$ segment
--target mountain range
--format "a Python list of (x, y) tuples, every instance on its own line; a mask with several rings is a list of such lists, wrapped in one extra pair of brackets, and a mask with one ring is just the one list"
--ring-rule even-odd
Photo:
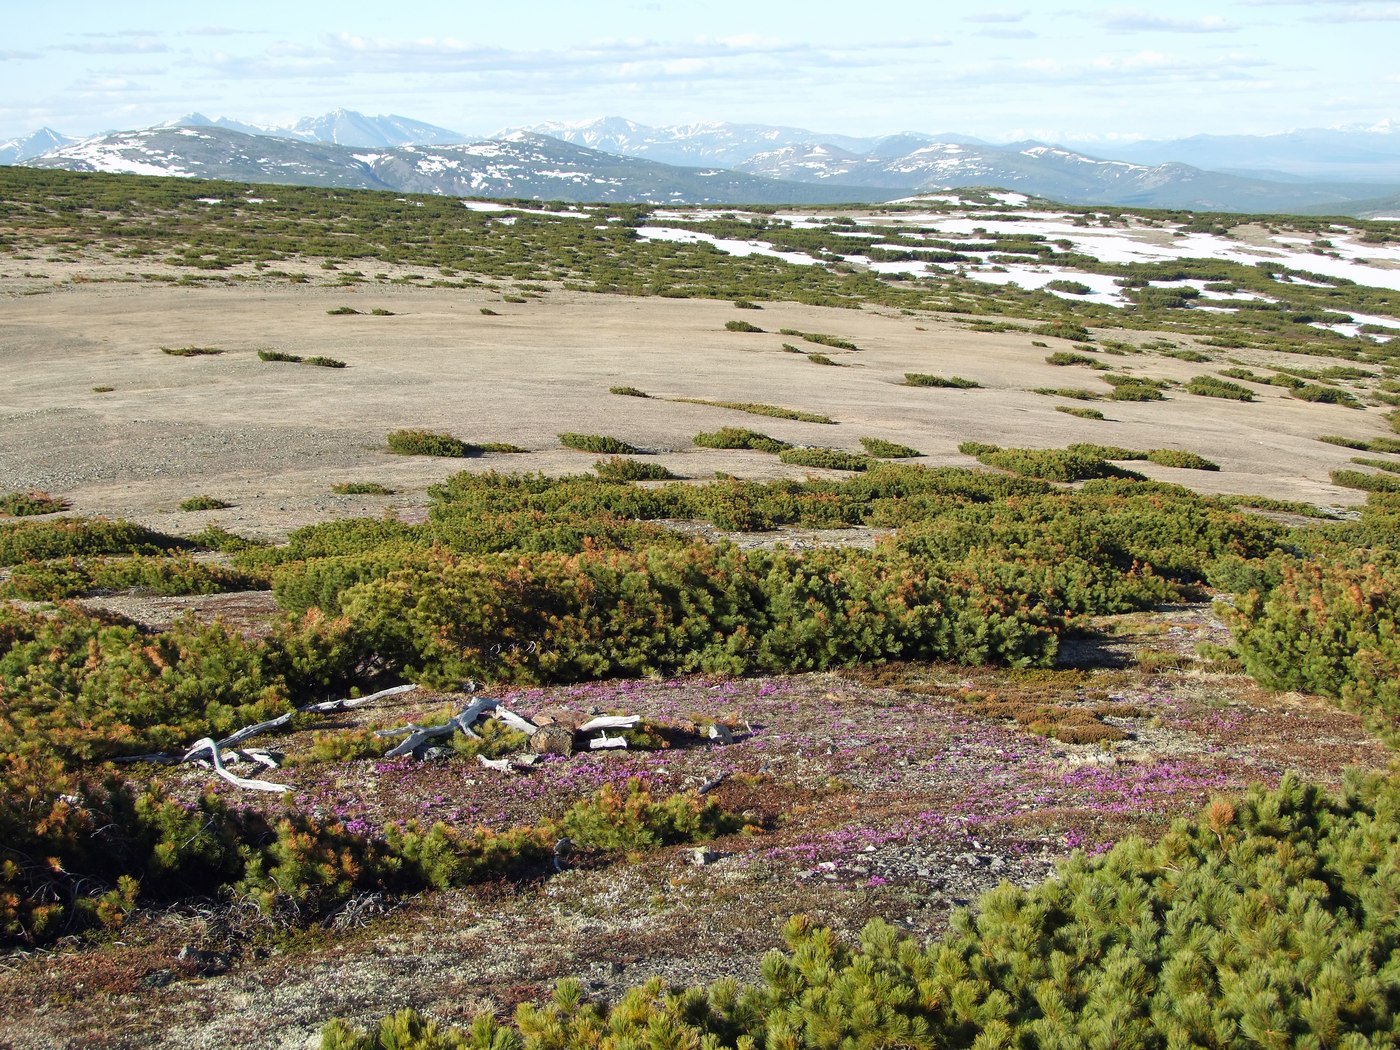
[[(1367, 130), (1294, 132), (1284, 136), (1209, 136), (1116, 148), (1136, 153), (1137, 159), (1112, 159), (1037, 141), (993, 145), (966, 135), (909, 133), (871, 138), (819, 134), (805, 129), (765, 125), (714, 123), (651, 127), (616, 117), (576, 124), (552, 123), (505, 131), (481, 142), (442, 127), (396, 115), (371, 117), (344, 109), (276, 128), (193, 114), (141, 131), (118, 132), (73, 142), (47, 128), (0, 146), (0, 162), (49, 167), (254, 181), (331, 185), (435, 194), (666, 203), (764, 203), (871, 202), (956, 187), (1002, 187), (1066, 203), (1242, 211), (1345, 211), (1386, 204), (1400, 189), (1400, 131), (1389, 124)], [(1174, 149), (1202, 160), (1202, 167), (1171, 159)], [(1312, 179), (1296, 173), (1311, 165)]]

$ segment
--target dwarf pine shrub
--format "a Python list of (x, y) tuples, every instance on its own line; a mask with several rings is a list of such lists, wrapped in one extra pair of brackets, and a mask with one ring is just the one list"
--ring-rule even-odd
[(943, 376), (921, 373), (904, 373), (904, 385), (908, 386), (965, 389), (981, 388), (981, 384), (975, 381), (958, 376)]
[(470, 458), (481, 454), (481, 447), (463, 441), (449, 434), (410, 429), (401, 429), (389, 433), (386, 438), (387, 450), (393, 453), (404, 455), (420, 455), (453, 458)]
[(558, 434), (558, 439), (564, 447), (580, 451), (612, 455), (629, 455), (642, 454), (642, 450), (620, 439), (610, 436), (567, 432)]

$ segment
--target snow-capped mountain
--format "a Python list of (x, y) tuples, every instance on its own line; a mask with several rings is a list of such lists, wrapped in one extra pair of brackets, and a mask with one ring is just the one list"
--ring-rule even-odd
[[(862, 140), (775, 126), (716, 123), (650, 127), (616, 117), (574, 125), (554, 124), (473, 143), (442, 127), (395, 116), (375, 117), (339, 110), (286, 127), (268, 128), (193, 113), (171, 125), (102, 136), (50, 149), (23, 161), (37, 166), (466, 195), (535, 197), (566, 200), (616, 200), (733, 203), (803, 203), (871, 201), (954, 187), (1001, 187), (1067, 203), (1249, 211), (1315, 210), (1386, 198), (1400, 187), (1400, 166), (1393, 184), (1317, 183), (1283, 177), (1268, 179), (1205, 170), (1174, 161), (1150, 163), (1103, 158), (1035, 141), (996, 147), (965, 136), (932, 137), (911, 133)], [(1368, 128), (1369, 140), (1400, 144), (1400, 132)]]
[(896, 157), (886, 149), (857, 154), (829, 144), (794, 146), (756, 155), (738, 166), (740, 170), (773, 178), (815, 182), (836, 181), (912, 192), (954, 187), (996, 186), (1064, 202), (1230, 210), (1281, 210), (1322, 205), (1367, 195), (1334, 186), (1274, 182), (1206, 171), (1178, 163), (1147, 165), (1096, 158), (1055, 146), (1031, 142), (1002, 147), (931, 141)]
[(310, 141), (357, 147), (383, 147), (454, 144), (470, 141), (471, 136), (445, 128), (397, 115), (368, 116), (351, 110), (339, 109), (321, 116), (304, 118), (284, 131), (287, 137)]
[(197, 112), (155, 126), (159, 128), (188, 127), (216, 127), (247, 134), (355, 147), (385, 147), (448, 144), (470, 141), (472, 136), (398, 115), (371, 116), (343, 108), (315, 117), (305, 117), (290, 125), (268, 126), (250, 124), (223, 117), (213, 120)]
[(591, 150), (548, 137), (520, 133), (504, 139), (434, 146), (349, 147), (275, 137), (250, 135), (207, 124), (195, 127), (162, 127), (98, 137), (53, 150), (26, 162), (31, 166), (75, 170), (373, 189), (431, 194), (578, 201), (632, 201), (650, 203), (819, 203), (829, 201), (879, 201), (890, 196), (879, 189), (780, 182), (718, 168), (683, 168)]
[(75, 141), (47, 127), (43, 127), (24, 136), (0, 143), (0, 164), (16, 164), (55, 148), (61, 147)]
[(673, 164), (717, 165), (735, 167), (758, 153), (822, 142), (847, 151), (862, 153), (876, 149), (890, 139), (929, 142), (931, 137), (911, 134), (898, 136), (864, 138), (816, 133), (805, 129), (766, 125), (711, 122), (655, 127), (640, 124), (618, 117), (609, 117), (580, 123), (549, 122), (518, 130), (549, 136), (598, 150)]

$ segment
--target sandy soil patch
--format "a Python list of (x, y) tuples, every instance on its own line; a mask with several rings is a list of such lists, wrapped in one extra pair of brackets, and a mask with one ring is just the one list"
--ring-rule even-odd
[[(1148, 474), (1213, 492), (1245, 492), (1331, 504), (1354, 503), (1356, 494), (1330, 486), (1327, 473), (1349, 459), (1347, 451), (1315, 442), (1321, 432), (1375, 432), (1380, 417), (1263, 391), (1257, 404), (1238, 404), (1177, 393), (1166, 403), (1104, 403), (1104, 422), (1079, 420), (1053, 410), (1062, 400), (1031, 393), (1038, 386), (1100, 387), (1096, 374), (1049, 366), (1025, 333), (975, 334), (950, 318), (779, 304), (740, 313), (724, 302), (630, 298), (557, 292), (524, 304), (507, 304), (487, 291), (386, 286), (328, 287), (266, 282), (208, 288), (122, 283), (54, 284), (15, 278), (0, 280), (0, 361), (9, 387), (0, 406), (0, 491), (41, 488), (70, 498), (77, 513), (131, 516), (154, 527), (189, 530), (213, 520), (237, 531), (274, 537), (309, 521), (349, 515), (407, 514), (424, 505), (427, 486), (459, 470), (586, 471), (596, 457), (560, 448), (559, 431), (613, 434), (655, 452), (659, 461), (683, 476), (801, 477), (810, 472), (759, 453), (696, 449), (693, 434), (727, 425), (748, 426), (797, 443), (859, 450), (859, 437), (876, 436), (919, 447), (927, 464), (971, 464), (955, 447), (966, 439), (1010, 445), (1058, 446), (1074, 441), (1191, 449), (1221, 463), (1218, 475), (1140, 466)], [(403, 426), (449, 431), (468, 441), (509, 441), (532, 451), (463, 461), (392, 456), (383, 450), (384, 434)], [(830, 415), (837, 426), (801, 423), (661, 400), (672, 396), (761, 402)], [(844, 367), (820, 367), (783, 348), (782, 327), (833, 334), (856, 342), (861, 352), (827, 352)], [(1183, 380), (1210, 367), (1146, 355), (1112, 362), (1143, 375)], [(981, 390), (941, 390), (900, 386), (906, 371), (963, 375), (984, 385)], [(334, 369), (261, 362), (257, 349), (338, 358), (349, 367)], [(335, 497), (330, 484), (374, 480), (395, 489), (393, 497)], [(177, 502), (205, 492), (236, 504), (231, 510), (179, 514)], [(178, 359), (161, 353), (160, 346), (218, 346), (219, 356)], [(723, 331), (735, 315), (767, 329), (764, 335)], [(612, 385), (639, 386), (652, 400), (610, 395)], [(332, 317), (342, 305), (364, 313)]]

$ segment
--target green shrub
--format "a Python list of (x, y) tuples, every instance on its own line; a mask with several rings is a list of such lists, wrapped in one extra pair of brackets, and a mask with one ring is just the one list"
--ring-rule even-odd
[(1371, 564), (1345, 564), (1290, 560), (1282, 565), (1278, 584), (1268, 591), (1250, 591), (1238, 596), (1230, 622), (1241, 662), (1248, 673), (1268, 688), (1299, 690), (1336, 699), (1366, 715), (1369, 724), (1386, 732), (1394, 740), (1400, 712), (1400, 632), (1396, 632), (1400, 611), (1400, 580), (1394, 567)]
[(871, 464), (868, 456), (836, 449), (818, 448), (788, 447), (779, 453), (779, 460), (785, 464), (849, 471), (865, 471)]
[(743, 428), (726, 427), (714, 432), (703, 432), (694, 436), (693, 441), (696, 446), (720, 449), (748, 449), (776, 454), (792, 446), (788, 443), (755, 431)]
[(326, 311), (330, 315), (357, 315), (361, 312), (349, 306), (342, 306)]
[(647, 393), (633, 386), (612, 386), (609, 392), (616, 395), (646, 398), (651, 397)]
[(482, 442), (478, 446), (483, 453), (508, 454), (526, 454), (531, 450), (506, 442)]
[(972, 456), (985, 465), (1008, 471), (1028, 477), (1061, 482), (1072, 482), (1095, 478), (1135, 478), (1140, 476), (1114, 466), (1097, 452), (1081, 448), (1053, 449), (1005, 448), (972, 442), (965, 442), (959, 446), (959, 451)]
[(498, 312), (488, 307), (479, 307), (480, 314), (487, 316), (499, 316)]
[(738, 309), (755, 310), (760, 310), (763, 308), (758, 304), (746, 299), (738, 299), (733, 302), (733, 306)]
[(828, 366), (839, 366), (839, 364), (827, 355), (816, 353), (806, 354), (806, 359), (811, 363)]
[(194, 561), (188, 557), (138, 556), (121, 559), (69, 559), (22, 563), (11, 568), (8, 580), (0, 584), (0, 596), (33, 601), (57, 601), (96, 594), (128, 591), (167, 596), (203, 595), (232, 591), (266, 589), (267, 583), (250, 575)]
[(304, 359), (301, 356), (285, 352), (273, 350), (258, 350), (258, 356), (261, 361), (268, 362), (302, 363)]
[(40, 515), (61, 512), (70, 508), (67, 500), (52, 496), (45, 492), (31, 491), (29, 492), (16, 492), (0, 495), (0, 516), (8, 516), (15, 517)]
[(1351, 470), (1340, 469), (1331, 471), (1330, 478), (1335, 485), (1371, 492), (1379, 492), (1383, 493), (1400, 492), (1400, 479), (1386, 474), (1377, 474)]
[(1253, 392), (1238, 384), (1226, 381), (1210, 375), (1199, 375), (1189, 380), (1185, 388), (1188, 393), (1204, 396), (1248, 402), (1255, 401)]
[(1336, 387), (1307, 383), (1300, 386), (1291, 388), (1289, 392), (1293, 397), (1310, 402), (1332, 404), (1355, 408), (1362, 408), (1361, 403), (1351, 394)]
[(108, 555), (156, 554), (183, 549), (188, 545), (187, 541), (150, 530), (130, 522), (79, 518), (14, 522), (0, 525), (0, 565), (6, 566), (25, 561), (40, 561), (71, 557), (86, 557)]
[(1076, 323), (1065, 321), (1057, 321), (1043, 324), (1034, 329), (1032, 333), (1043, 336), (1060, 338), (1075, 342), (1088, 342), (1093, 340), (1086, 328)]
[(813, 423), (834, 425), (837, 421), (823, 415), (759, 403), (748, 403), (689, 398), (673, 398), (678, 403), (697, 404), (733, 410), (751, 414)]
[(1087, 355), (1068, 351), (1057, 351), (1045, 357), (1045, 363), (1058, 366), (1083, 365), (1098, 369), (1106, 369), (1108, 366)]
[(838, 337), (822, 333), (795, 332), (785, 330), (783, 334), (795, 334), (805, 341), (816, 344), (831, 347), (835, 349), (850, 351), (859, 351), (859, 347), (851, 341)]
[(921, 373), (905, 373), (903, 385), (910, 386), (969, 389), (982, 387), (975, 381), (957, 376), (946, 377)]
[(1396, 439), (1385, 437), (1370, 439), (1357, 439), (1334, 435), (1319, 436), (1317, 440), (1331, 444), (1367, 452), (1390, 453), (1400, 453), (1400, 439)]
[(732, 332), (753, 333), (762, 333), (764, 330), (758, 326), (742, 320), (731, 320), (725, 323), (725, 330)]
[(188, 512), (227, 509), (233, 505), (218, 498), (206, 495), (196, 495), (182, 500), (179, 504), (179, 511)]
[(642, 453), (642, 450), (620, 439), (610, 436), (575, 433), (560, 433), (557, 438), (566, 448), (593, 453), (613, 455), (633, 455)]
[(874, 437), (863, 437), (859, 440), (869, 456), (886, 459), (901, 459), (921, 457), (923, 455), (918, 449)]
[(344, 482), (331, 485), (331, 492), (342, 495), (394, 495), (394, 490), (376, 482)]
[(1149, 451), (1145, 458), (1149, 461), (1159, 465), (1178, 468), (1211, 471), (1217, 471), (1221, 468), (1217, 464), (1189, 451), (1162, 448)]
[(1089, 295), (1094, 290), (1088, 285), (1077, 281), (1062, 279), (1056, 279), (1048, 282), (1043, 286), (1046, 290), (1063, 292), (1067, 294), (1082, 295)]
[(448, 434), (410, 429), (403, 429), (389, 432), (385, 441), (389, 452), (404, 455), (417, 455), (453, 458), (470, 458), (480, 455), (482, 450), (479, 446), (462, 441)]
[(371, 315), (376, 316), (395, 316), (394, 312), (384, 308), (376, 307), (370, 311)]
[(1100, 400), (1104, 396), (1101, 392), (1074, 388), (1035, 388), (1033, 392), (1044, 395), (1065, 397), (1077, 400)]
[(329, 357), (317, 355), (305, 358), (303, 363), (309, 366), (332, 368), (338, 369), (347, 367), (347, 363), (341, 360)]
[(182, 357), (213, 356), (224, 353), (223, 349), (212, 347), (190, 345), (182, 347), (160, 347), (163, 353), (171, 356)]
[(649, 463), (638, 460), (615, 456), (609, 459), (596, 461), (594, 468), (599, 477), (609, 481), (626, 482), (644, 480), (669, 480), (676, 477), (670, 470), (658, 463)]
[(1100, 411), (1095, 409), (1060, 405), (1055, 407), (1056, 411), (1081, 418), (1099, 420), (1105, 419), (1104, 414)]

